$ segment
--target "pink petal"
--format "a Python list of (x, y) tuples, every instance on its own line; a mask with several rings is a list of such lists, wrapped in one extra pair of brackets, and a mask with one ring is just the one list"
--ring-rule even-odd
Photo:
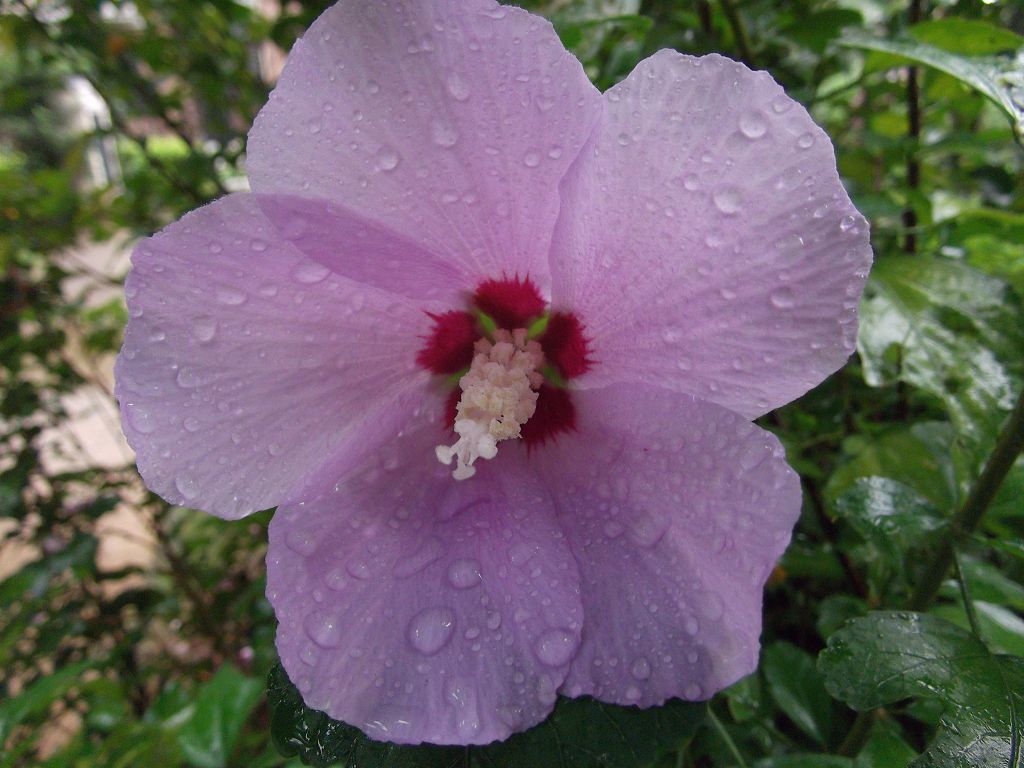
[(777, 438), (719, 406), (655, 387), (617, 385), (573, 393), (578, 409), (578, 433), (564, 437), (538, 455), (538, 466), (556, 497), (556, 506), (580, 570), (585, 618), (583, 641), (562, 690), (569, 696), (592, 695), (607, 702), (652, 706), (671, 698), (704, 699), (754, 670), (758, 659), (763, 585), (788, 542), (800, 509), (801, 493), (797, 476), (787, 465)]
[(147, 485), (170, 502), (199, 508), (230, 519), (283, 502), (289, 489), (317, 468), (354, 420), (373, 413), (409, 387), (424, 387), (426, 375), (415, 367), (415, 356), (430, 323), (420, 306), (338, 277), (288, 244), (262, 214), (256, 197), (237, 193), (198, 210), (136, 246), (126, 287), (130, 318), (115, 372), (123, 426)]
[(676, 389), (754, 417), (796, 398), (843, 364), (854, 348), (858, 302), (871, 258), (867, 224), (853, 207), (840, 182), (830, 141), (800, 105), (788, 98), (770, 76), (716, 55), (695, 58), (663, 51), (640, 63), (628, 79), (605, 93), (606, 114), (590, 149), (566, 180), (564, 211), (557, 226), (552, 262), (553, 304), (576, 312), (586, 327), (598, 365), (578, 384), (591, 387), (615, 381), (641, 381)]
[(484, 744), (538, 723), (549, 713), (579, 641), (582, 618), (577, 570), (546, 491), (522, 465), (523, 451), (510, 451), (481, 467), (472, 481), (458, 482), (433, 456), (433, 446), (449, 437), (438, 426), (443, 408), (437, 400), (400, 434), (370, 425), (358, 440), (378, 446), (361, 468), (312, 501), (280, 507), (271, 524), (267, 592), (279, 620), (277, 647), (285, 668), (309, 705), (360, 728), (373, 738), (401, 743)]
[[(600, 110), (600, 96), (587, 79), (578, 61), (565, 51), (548, 21), (516, 8), (503, 7), (490, 0), (426, 0), (380, 3), (343, 0), (327, 10), (294, 47), (279, 83), (249, 134), (249, 174), (254, 190), (317, 197), (343, 205), (353, 213), (378, 222), (416, 242), (464, 275), (460, 288), (503, 273), (533, 276), (545, 288), (548, 282), (547, 256), (559, 202), (557, 185), (583, 145)], [(388, 287), (387, 274), (378, 281), (364, 274), (371, 283)]]

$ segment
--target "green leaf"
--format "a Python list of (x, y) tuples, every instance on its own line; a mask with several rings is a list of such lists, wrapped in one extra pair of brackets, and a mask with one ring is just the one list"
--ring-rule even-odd
[(96, 661), (82, 661), (61, 668), (51, 674), (36, 680), (19, 694), (0, 703), (0, 744), (4, 741), (13, 729), (26, 718), (46, 712), (52, 703), (64, 697), (70, 689), (80, 683), (80, 677), (83, 672), (96, 666)]
[(223, 665), (212, 678), (198, 690), (191, 716), (183, 725), (178, 735), (179, 743), (188, 760), (200, 768), (223, 768), (230, 757), (236, 741), (249, 714), (262, 697), (262, 686), (258, 679), (247, 677), (231, 665)]
[(972, 19), (950, 16), (950, 17), (922, 22), (911, 27), (908, 32), (916, 40), (952, 53), (974, 56), (1016, 52), (1024, 46), (1024, 37), (1005, 27), (1000, 27), (979, 19)]
[(348, 768), (534, 768), (553, 764), (565, 768), (627, 768), (647, 765), (663, 754), (681, 746), (703, 723), (705, 706), (677, 701), (649, 710), (603, 704), (592, 699), (560, 699), (552, 715), (544, 723), (502, 742), (480, 747), (405, 746), (370, 740), (357, 728), (330, 718), (324, 713), (306, 707), (301, 696), (278, 663), (268, 677), (268, 697), (271, 709), (271, 734), (281, 753), (287, 757), (299, 756), (306, 764), (320, 768), (340, 762)]
[(1005, 111), (1019, 140), (1024, 140), (1024, 66), (1020, 57), (967, 57), (952, 53), (909, 37), (883, 39), (877, 38), (861, 30), (854, 30), (843, 35), (839, 41), (842, 45), (894, 55), (903, 60), (926, 65), (949, 75), (968, 85), (984, 95)]
[(934, 506), (905, 485), (885, 477), (859, 478), (836, 502), (835, 509), (838, 516), (848, 521), (859, 534), (878, 548), (894, 563), (899, 563), (907, 550), (914, 546), (927, 544), (929, 538), (943, 528), (943, 521), (939, 512)]
[(872, 729), (870, 738), (854, 761), (854, 768), (905, 768), (918, 754), (900, 735), (898, 726), (890, 719), (880, 718)]
[(768, 647), (764, 652), (763, 670), (771, 696), (786, 715), (802, 730), (822, 746), (827, 746), (832, 729), (832, 704), (812, 658), (809, 654), (789, 643), (779, 642)]
[(968, 439), (976, 451), (987, 453), (1005, 415), (1013, 403), (1024, 373), (1024, 315), (1019, 298), (1005, 283), (958, 262), (942, 259), (906, 257), (883, 259), (874, 268), (864, 297), (858, 347), (864, 366), (865, 380), (874, 387), (899, 380), (909, 383), (939, 398), (945, 405), (959, 433)]
[(1018, 765), (1021, 731), (1018, 715), (1024, 704), (1024, 659), (992, 655), (981, 641), (968, 632), (936, 616), (904, 612), (879, 612), (854, 620), (830, 638), (818, 661), (830, 694), (862, 712), (910, 697), (937, 699), (945, 704), (941, 730), (927, 752), (912, 764), (917, 768), (1004, 768)]
[(889, 430), (871, 439), (851, 438), (843, 445), (850, 458), (836, 469), (826, 487), (826, 495), (832, 502), (853, 486), (857, 479), (876, 476), (887, 476), (907, 486), (940, 509), (951, 509), (957, 501), (957, 488), (956, 473), (950, 453), (950, 444), (956, 436), (948, 423), (920, 422), (908, 428), (900, 427)]

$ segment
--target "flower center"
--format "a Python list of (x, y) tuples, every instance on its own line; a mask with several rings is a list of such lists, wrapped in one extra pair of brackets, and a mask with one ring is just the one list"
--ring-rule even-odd
[(582, 322), (571, 312), (552, 312), (531, 279), (505, 277), (483, 281), (469, 298), (468, 307), (429, 315), (434, 324), (417, 355), (417, 364), (439, 377), (446, 386), (452, 387), (444, 425), (458, 436), (455, 444), (436, 446), (436, 456), (445, 465), (458, 461), (452, 476), (459, 480), (473, 477), (475, 460), (495, 457), (500, 440), (521, 438), (529, 450), (575, 428), (575, 410), (572, 399), (572, 380), (586, 373), (594, 364)]
[(469, 370), (459, 381), (461, 395), (457, 405), (454, 426), (459, 438), (452, 446), (438, 445), (435, 450), (438, 460), (449, 466), (454, 458), (458, 462), (452, 476), (459, 481), (475, 475), (474, 462), (479, 458), (490, 460), (497, 455), (497, 443), (502, 440), (521, 437), (521, 427), (535, 414), (539, 390), (544, 380), (540, 371), (545, 360), (540, 343), (528, 339), (528, 330), (520, 328), (513, 331), (498, 329), (493, 332), (494, 343), (485, 337), (475, 342), (473, 359)]

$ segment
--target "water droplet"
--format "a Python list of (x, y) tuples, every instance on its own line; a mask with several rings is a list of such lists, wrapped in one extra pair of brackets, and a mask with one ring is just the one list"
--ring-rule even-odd
[(797, 143), (799, 148), (803, 149), (807, 149), (813, 146), (815, 142), (814, 136), (810, 133), (803, 133), (798, 139)]
[(183, 426), (185, 430), (192, 433), (196, 432), (201, 428), (201, 424), (197, 418), (190, 416), (183, 419)]
[(775, 241), (774, 246), (781, 255), (788, 257), (793, 257), (804, 247), (804, 240), (800, 235), (792, 234), (779, 239)]
[(451, 609), (444, 607), (433, 607), (425, 610), (416, 615), (410, 622), (408, 628), (408, 639), (413, 648), (425, 655), (433, 655), (440, 651), (448, 642), (453, 632), (455, 618)]
[(713, 199), (715, 206), (723, 213), (730, 215), (737, 213), (740, 209), (742, 205), (741, 197), (738, 191), (733, 188), (723, 188), (714, 192)]
[(692, 636), (696, 635), (699, 630), (699, 625), (698, 620), (692, 617), (688, 617), (684, 623), (684, 628), (687, 633)]
[(686, 190), (691, 191), (697, 191), (700, 187), (700, 183), (698, 177), (694, 174), (687, 174), (683, 179), (683, 185)]
[(308, 557), (316, 551), (317, 547), (317, 540), (307, 531), (292, 529), (286, 536), (286, 543), (288, 547), (298, 554)]
[(537, 167), (540, 162), (540, 155), (537, 153), (532, 151), (527, 153), (524, 157), (523, 161), (525, 166), (532, 168)]
[(758, 110), (753, 110), (742, 115), (739, 120), (740, 131), (747, 137), (751, 139), (757, 139), (762, 137), (766, 134), (768, 127), (767, 122), (763, 114)]
[(236, 306), (246, 302), (246, 297), (244, 293), (234, 288), (226, 287), (218, 287), (215, 292), (216, 299), (219, 303), (230, 306)]
[(308, 261), (299, 265), (293, 272), (293, 276), (297, 282), (305, 284), (312, 284), (317, 283), (325, 279), (330, 272), (328, 268), (321, 264), (312, 261)]
[(149, 340), (151, 342), (158, 342), (162, 341), (166, 338), (166, 334), (163, 330), (158, 328), (155, 328), (150, 331)]
[(451, 73), (447, 78), (446, 83), (449, 94), (457, 101), (466, 101), (469, 97), (471, 92), (469, 84), (457, 73)]
[(788, 309), (793, 307), (795, 303), (795, 295), (793, 290), (789, 287), (783, 286), (772, 291), (770, 295), (771, 304), (775, 307), (781, 309)]
[(502, 621), (502, 617), (500, 613), (496, 611), (492, 611), (487, 614), (485, 623), (488, 629), (493, 630), (497, 630), (501, 625)]
[(313, 613), (308, 616), (304, 624), (307, 635), (318, 645), (324, 648), (333, 648), (338, 646), (342, 639), (342, 629), (339, 617), (326, 613)]
[(180, 475), (175, 480), (175, 485), (177, 489), (186, 500), (194, 500), (199, 494), (199, 489), (195, 481), (191, 476), (185, 475)]
[(577, 643), (576, 637), (569, 633), (558, 629), (552, 629), (543, 633), (538, 639), (534, 647), (535, 654), (539, 661), (548, 666), (557, 667), (564, 665), (570, 660), (576, 651)]
[(628, 134), (623, 132), (618, 135), (617, 139), (617, 143), (621, 146), (626, 146), (631, 143), (631, 138)]
[(268, 244), (264, 240), (258, 239), (253, 239), (250, 244), (251, 249), (256, 252), (264, 252), (268, 249)]
[(784, 96), (780, 96), (771, 103), (772, 110), (777, 114), (781, 114), (787, 112), (792, 106), (793, 102), (788, 98)]
[(155, 422), (149, 410), (139, 405), (130, 403), (126, 407), (127, 418), (134, 430), (142, 434), (150, 434), (155, 430), (156, 426)]
[(629, 686), (625, 692), (625, 696), (626, 700), (633, 702), (638, 701), (641, 697), (642, 694), (640, 689), (636, 686)]
[(444, 121), (436, 120), (432, 125), (431, 132), (432, 140), (439, 146), (449, 148), (455, 145), (458, 140), (458, 134), (454, 127)]
[(315, 135), (319, 133), (322, 129), (322, 124), (319, 118), (314, 117), (307, 122), (307, 126), (310, 134)]
[(194, 318), (192, 322), (192, 331), (194, 336), (201, 342), (208, 342), (212, 340), (216, 334), (217, 328), (217, 323), (212, 317), (201, 315)]
[(703, 693), (701, 687), (696, 684), (689, 684), (684, 688), (683, 697), (688, 700), (701, 700)]
[(840, 222), (839, 227), (841, 231), (846, 232), (852, 229), (856, 224), (856, 220), (854, 216), (850, 215), (847, 215), (842, 218)]
[(719, 292), (723, 299), (730, 300), (735, 299), (737, 294), (734, 290), (724, 287), (719, 290)]
[(396, 150), (387, 144), (381, 146), (377, 153), (377, 167), (384, 171), (390, 171), (395, 169), (399, 163), (400, 157)]
[(473, 559), (460, 559), (452, 562), (448, 570), (448, 580), (451, 585), (458, 589), (466, 589), (474, 587), (482, 582), (481, 566), (479, 562)]
[(630, 672), (633, 677), (639, 680), (645, 680), (649, 678), (651, 674), (651, 667), (649, 662), (646, 658), (641, 656), (633, 661), (630, 668)]

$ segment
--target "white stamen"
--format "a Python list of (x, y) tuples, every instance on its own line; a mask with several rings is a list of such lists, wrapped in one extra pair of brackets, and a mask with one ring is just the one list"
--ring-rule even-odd
[(507, 330), (499, 329), (494, 333), (495, 343), (483, 338), (477, 341), (470, 369), (458, 383), (463, 393), (458, 404), (454, 428), (460, 439), (451, 446), (438, 445), (435, 450), (438, 460), (448, 466), (454, 458), (458, 461), (452, 476), (457, 480), (467, 479), (475, 474), (474, 462), (479, 458), (490, 459), (497, 455), (497, 441), (520, 437), (521, 427), (535, 412), (539, 388), (544, 378), (539, 371), (544, 361), (542, 349), (537, 341), (528, 341), (526, 329)]

